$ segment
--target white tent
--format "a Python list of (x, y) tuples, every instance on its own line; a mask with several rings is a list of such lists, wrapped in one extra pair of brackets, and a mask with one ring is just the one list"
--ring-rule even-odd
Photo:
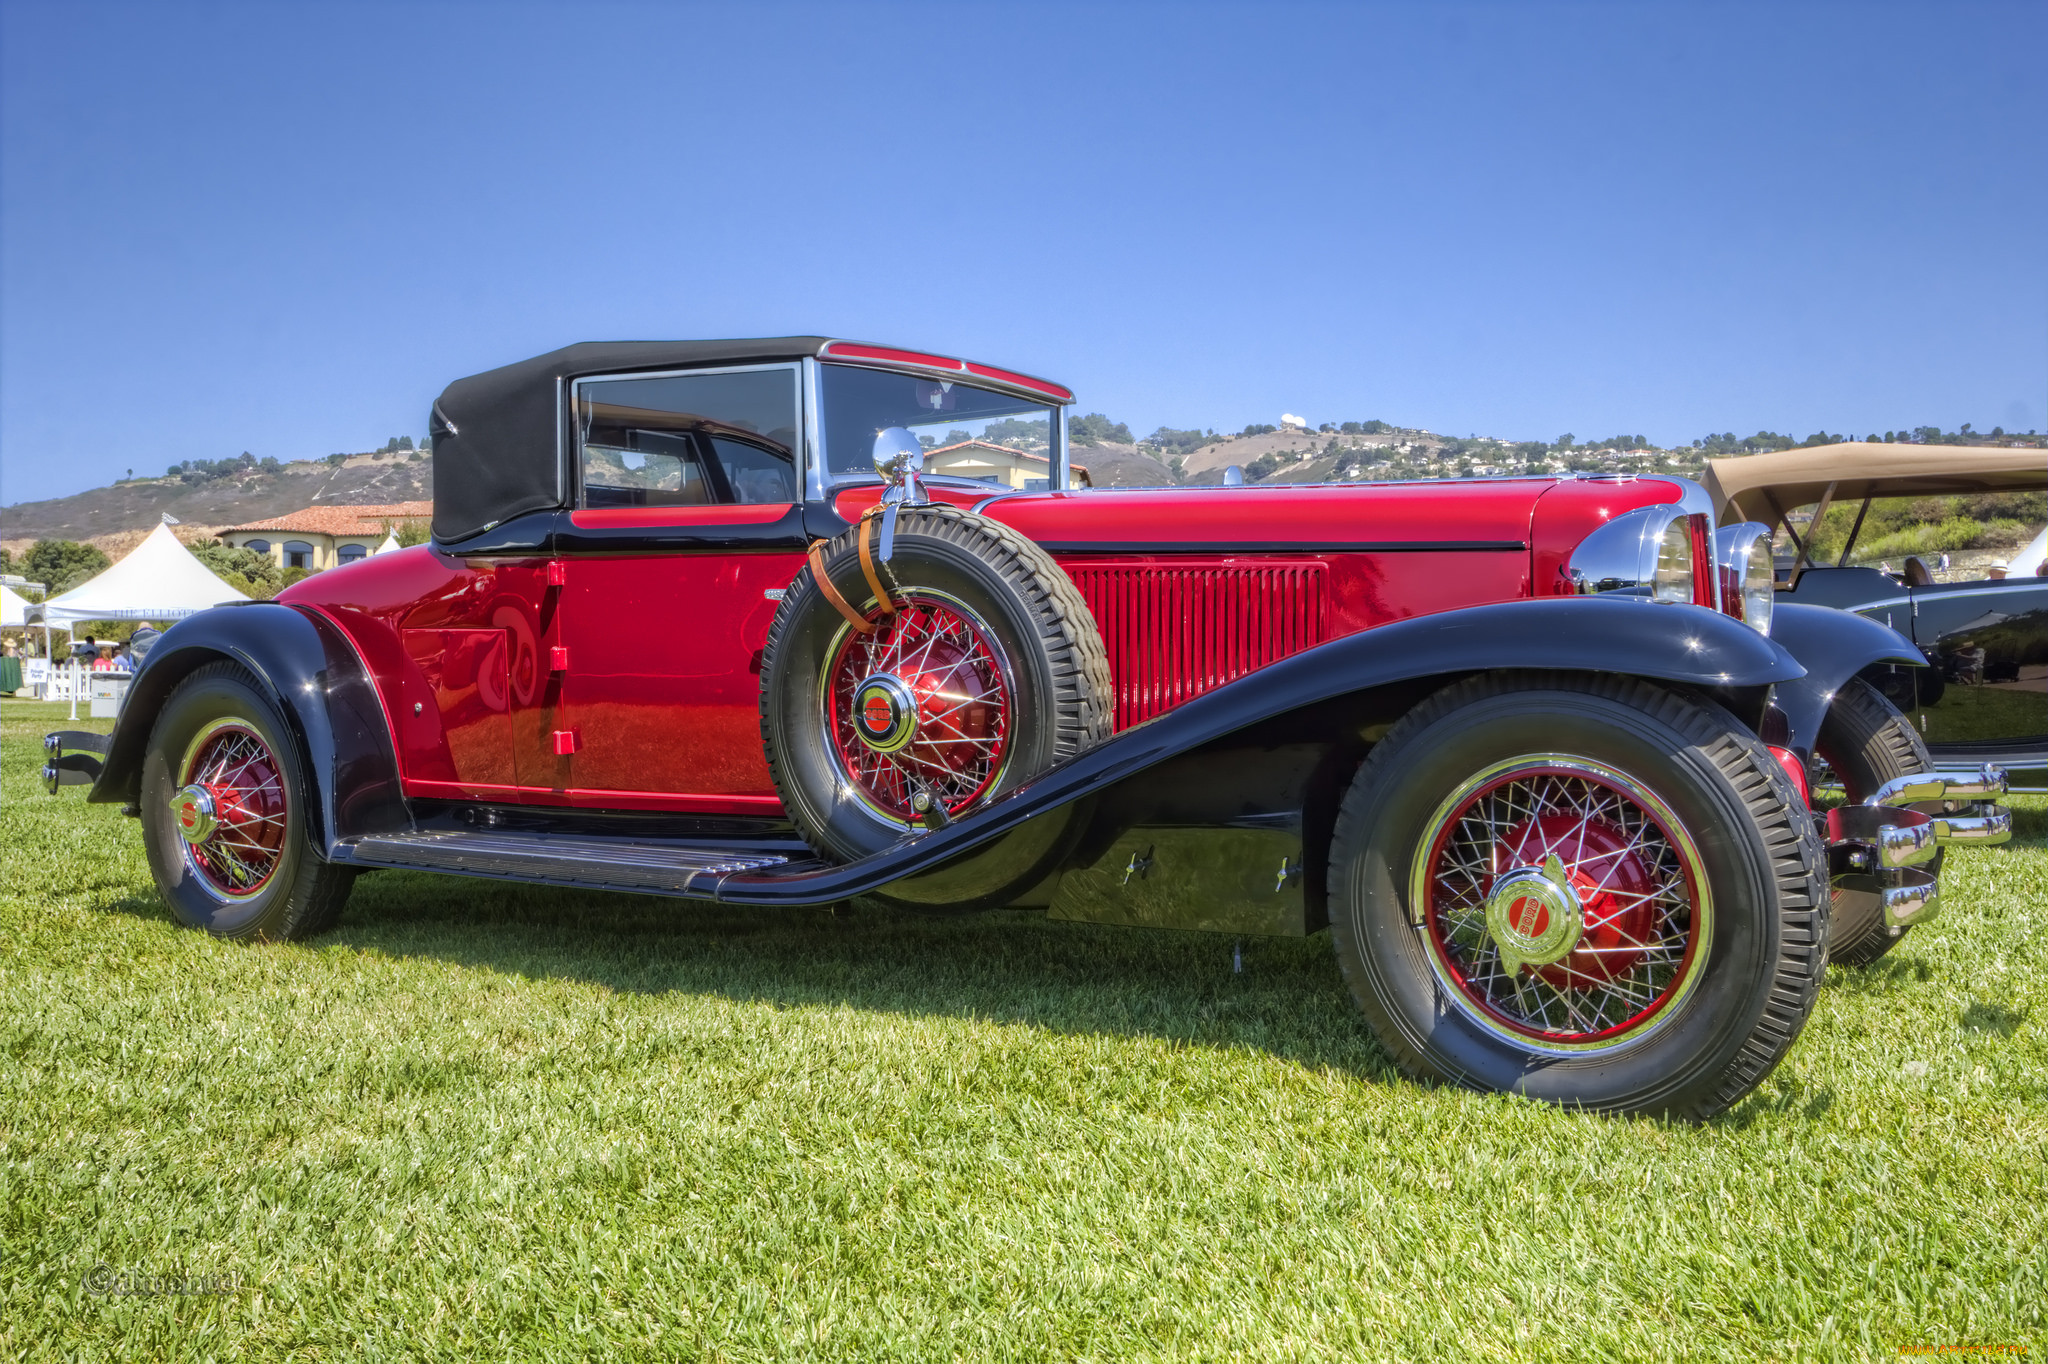
[(46, 617), (58, 625), (81, 620), (177, 620), (218, 604), (249, 600), (206, 567), (177, 541), (167, 524), (160, 524), (138, 547), (101, 574), (46, 603)]
[(2045, 528), (2009, 560), (2010, 571), (2013, 576), (2032, 576), (2037, 574), (2042, 565), (2044, 558), (2048, 558), (2048, 528)]
[(376, 549), (371, 552), (373, 556), (401, 549), (395, 530), (388, 530), (386, 538)]
[(27, 614), (29, 603), (10, 588), (0, 584), (0, 626), (25, 626), (27, 622)]

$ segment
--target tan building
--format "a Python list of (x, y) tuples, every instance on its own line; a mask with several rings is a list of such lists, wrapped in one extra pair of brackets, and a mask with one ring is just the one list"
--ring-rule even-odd
[(363, 558), (378, 549), (389, 533), (409, 523), (426, 523), (432, 516), (432, 501), (415, 501), (395, 504), (311, 507), (279, 517), (219, 531), (220, 540), (267, 556), (281, 568), (299, 567), (315, 572)]
[[(976, 479), (1014, 489), (1045, 489), (1049, 479), (1049, 459), (1047, 455), (1033, 453), (978, 440), (969, 440), (928, 450), (925, 459), (925, 473)], [(1085, 466), (1070, 464), (1074, 482), (1080, 486), (1091, 486)]]

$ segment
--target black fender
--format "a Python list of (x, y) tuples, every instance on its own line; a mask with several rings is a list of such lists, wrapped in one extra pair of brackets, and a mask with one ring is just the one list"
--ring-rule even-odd
[(322, 835), (323, 852), (331, 853), (339, 840), (367, 833), (392, 832), (411, 827), (388, 723), (367, 667), (338, 626), (315, 611), (269, 601), (212, 608), (174, 624), (153, 646), (136, 673), (109, 742), (105, 764), (87, 799), (133, 806), (139, 798), (142, 766), (155, 720), (176, 684), (199, 667), (226, 659), (241, 666), (280, 711), (297, 742), (311, 789), (302, 793)]
[(1804, 758), (1811, 758), (1820, 728), (1835, 694), (1853, 677), (1875, 663), (1894, 663), (1924, 668), (1925, 658), (1914, 644), (1898, 631), (1854, 612), (1823, 606), (1780, 602), (1775, 605), (1772, 624), (1773, 638), (1804, 667), (1806, 676), (1777, 685), (1774, 698), (1790, 729), (1787, 745)]
[(712, 894), (722, 901), (808, 905), (869, 893), (903, 878), (939, 870), (953, 895), (968, 899), (982, 878), (995, 885), (1010, 879), (1071, 816), (1068, 806), (1095, 797), (1170, 759), (1297, 712), (1367, 691), (1449, 681), (1478, 672), (1506, 670), (1593, 672), (1626, 675), (1726, 696), (1745, 693), (1756, 698), (1805, 676), (1801, 665), (1787, 649), (1728, 616), (1703, 608), (1594, 596), (1516, 601), (1459, 609), (1377, 627), (1303, 651), (1113, 736), (1085, 753), (940, 829), (921, 833), (857, 863), (802, 872), (736, 872), (723, 875)]

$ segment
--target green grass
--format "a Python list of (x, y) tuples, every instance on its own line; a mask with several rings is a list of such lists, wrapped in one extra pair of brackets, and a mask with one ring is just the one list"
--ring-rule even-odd
[[(1708, 1126), (1606, 1120), (1399, 1079), (1354, 1014), (1324, 941), (1248, 941), (1236, 976), (1228, 939), (1064, 925), (1017, 913), (952, 920), (717, 910), (385, 873), (362, 880), (341, 929), (307, 946), (233, 947), (175, 927), (152, 891), (133, 820), (36, 787), (34, 736), (61, 723), (61, 707), (0, 703), (0, 1358), (103, 1358), (1600, 1359), (1891, 1358), (1903, 1346), (2048, 1343), (2047, 809), (2022, 802), (2022, 843), (1951, 857), (1946, 916), (1871, 970), (1832, 973), (1811, 1026), (1763, 1091)], [(214, 1297), (95, 1296), (83, 1284), (94, 1268), (240, 1276), (237, 1291)]]

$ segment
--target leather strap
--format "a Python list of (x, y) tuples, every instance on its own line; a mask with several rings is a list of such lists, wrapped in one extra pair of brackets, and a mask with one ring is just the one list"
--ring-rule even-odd
[(857, 631), (864, 634), (873, 633), (877, 626), (867, 620), (848, 603), (830, 580), (824, 565), (824, 549), (828, 541), (815, 539), (810, 545), (807, 557), (814, 579), (825, 598)]
[(897, 607), (882, 582), (875, 566), (872, 549), (873, 526), (881, 508), (876, 507), (863, 514), (859, 525), (858, 544), (860, 563), (867, 582), (877, 601), (881, 613), (885, 616), (896, 614)]

